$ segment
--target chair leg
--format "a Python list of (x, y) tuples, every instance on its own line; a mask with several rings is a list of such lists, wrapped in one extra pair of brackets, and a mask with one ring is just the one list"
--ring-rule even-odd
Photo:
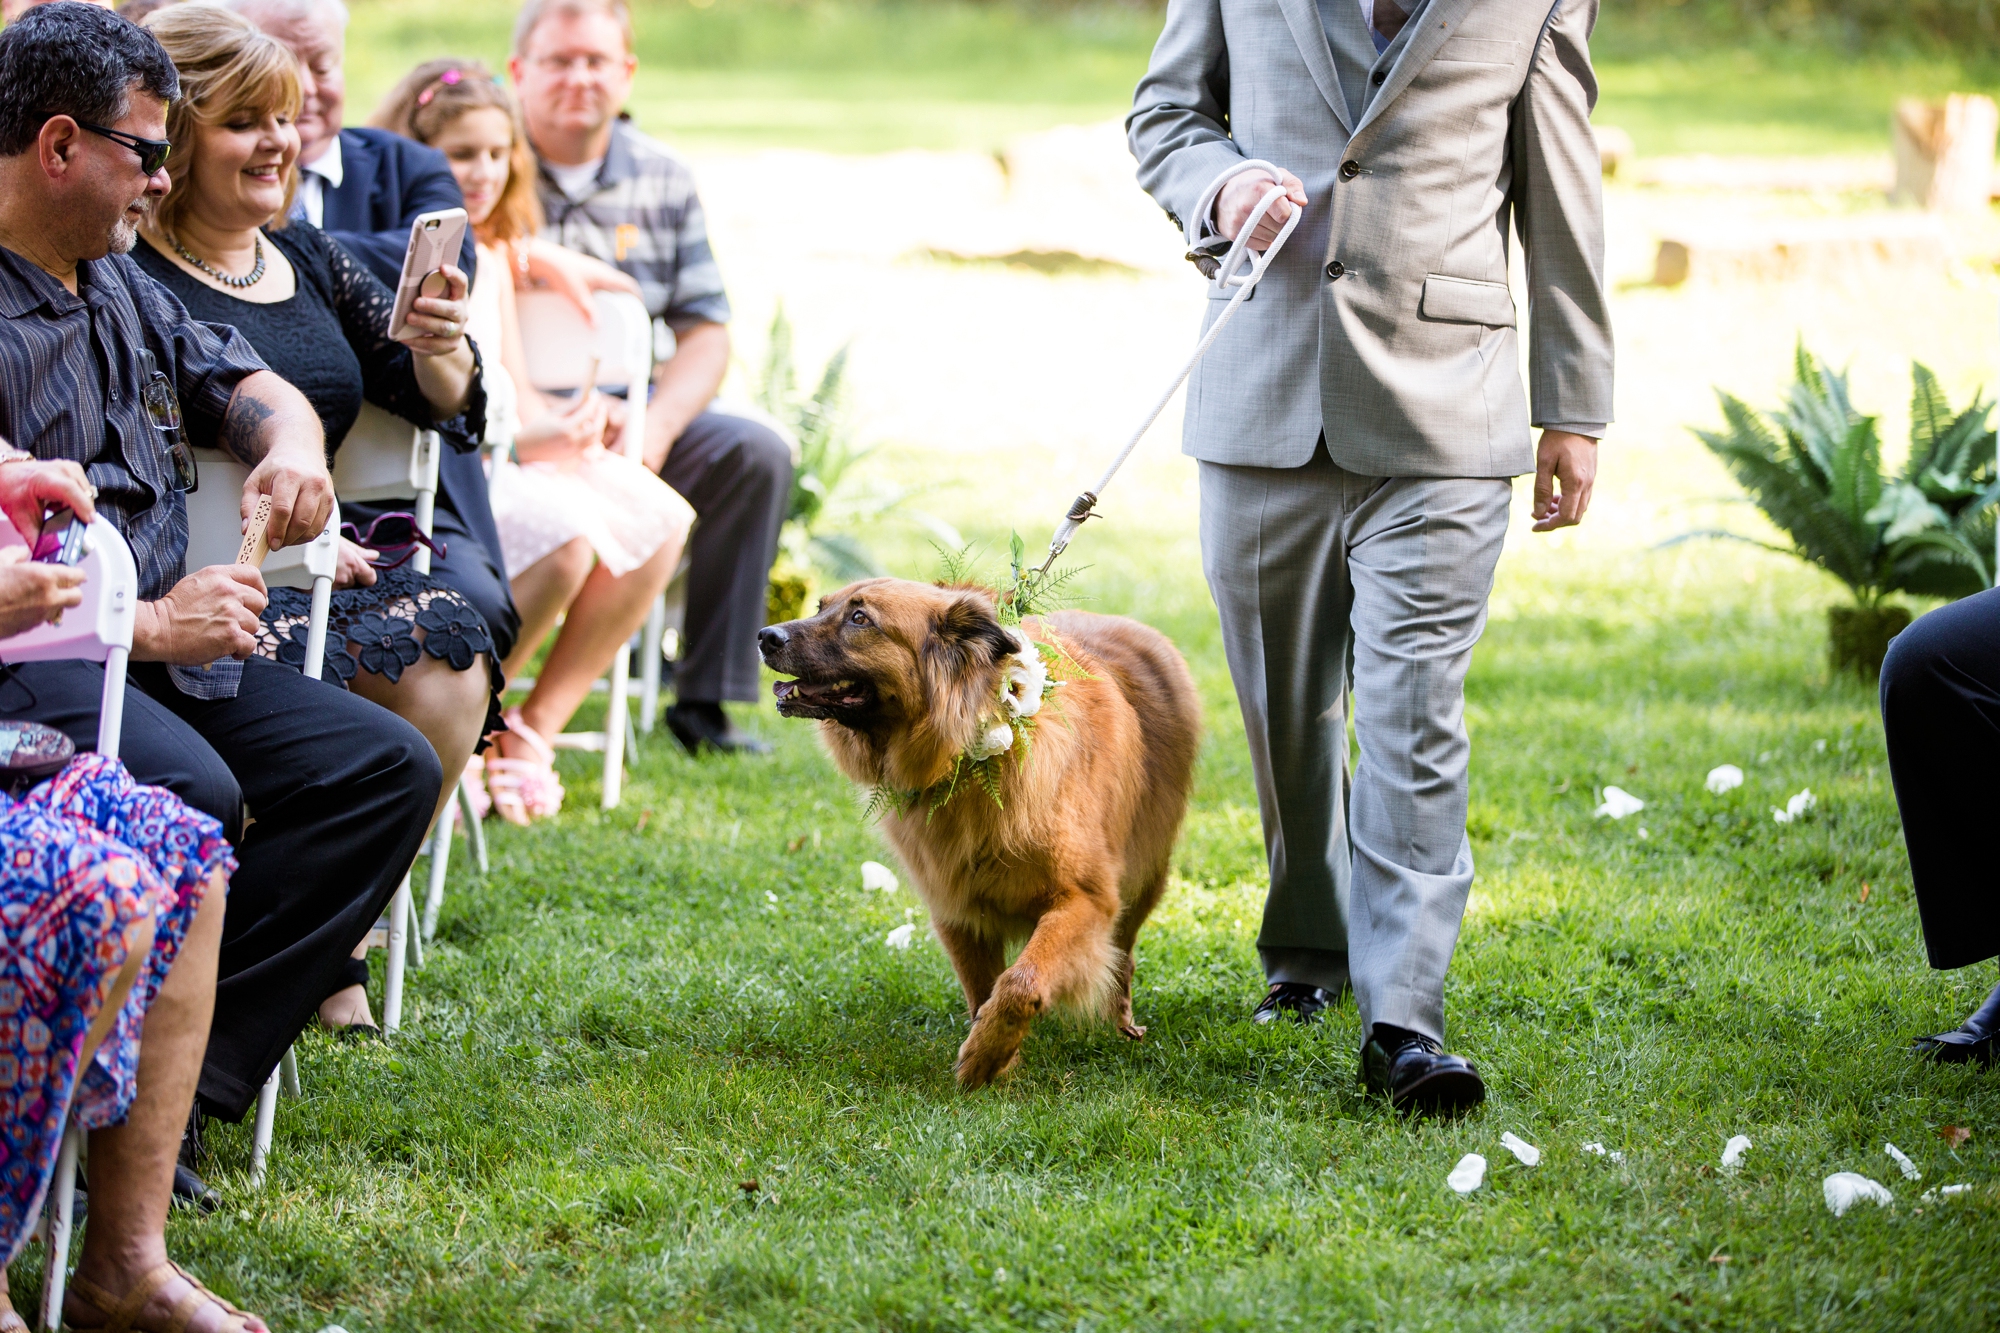
[[(418, 934), (419, 947), (434, 937), (443, 899), (452, 843), (452, 827), (457, 815), (457, 803), (448, 803), (437, 824), (431, 846), (427, 893)], [(420, 951), (417, 964), (423, 965)]]
[(286, 1096), (296, 1099), (303, 1096), (297, 1066), (295, 1047), (288, 1047), (279, 1067), (281, 1075), (281, 1090)]
[(473, 851), (478, 872), (482, 877), (488, 873), (489, 865), (487, 848), (483, 833), (483, 827), (472, 795), (469, 777), (461, 780), (459, 798), (463, 813), (463, 822)]
[(282, 1080), (282, 1060), (279, 1068), (275, 1068), (259, 1092), (256, 1102), (250, 1170), (250, 1184), (253, 1189), (261, 1188), (266, 1178), (269, 1153), (274, 1134), (276, 1108)]
[(390, 924), (387, 951), (387, 971), (384, 995), (383, 1027), (385, 1035), (400, 1031), (412, 898), (410, 876), (406, 874), (391, 901), (389, 917)]
[(615, 655), (611, 670), (609, 707), (604, 731), (605, 747), (601, 805), (604, 810), (616, 809), (622, 798), (622, 786), (629, 700), (628, 693), (631, 649), (628, 643)]
[(83, 1143), (83, 1131), (72, 1121), (65, 1129), (54, 1176), (49, 1188), (47, 1208), (49, 1217), (44, 1281), (40, 1315), (40, 1327), (50, 1333), (62, 1328), (61, 1313), (68, 1275), (69, 1253), (74, 1221), (76, 1172)]
[(640, 638), (642, 696), (637, 726), (640, 733), (650, 734), (656, 727), (662, 674), (662, 644), (665, 628), (666, 611), (664, 593), (654, 600)]

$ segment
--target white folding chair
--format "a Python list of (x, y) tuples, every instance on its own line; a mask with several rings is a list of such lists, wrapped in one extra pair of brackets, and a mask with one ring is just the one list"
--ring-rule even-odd
[[(189, 570), (233, 562), (241, 544), (240, 496), (250, 469), (220, 450), (194, 449), (200, 487), (186, 495), (189, 525), (186, 565)], [(312, 594), (303, 674), (314, 679), (322, 678), (330, 609), (330, 597), (337, 566), (340, 516), (337, 505), (324, 530), (311, 542), (270, 552), (260, 569), (268, 587), (308, 587)], [(280, 1088), (295, 1099), (300, 1093), (295, 1051), (288, 1048), (278, 1067), (260, 1090), (254, 1120), (250, 1175), (253, 1188), (262, 1186), (274, 1133), (276, 1104)]]
[[(624, 388), (631, 413), (621, 446), (628, 457), (639, 458), (642, 452), (643, 418), (653, 363), (653, 323), (642, 301), (625, 293), (594, 292), (596, 323), (594, 329), (568, 299), (548, 290), (518, 292), (518, 310), (530, 380), (536, 390), (565, 394), (581, 389), (593, 356), (597, 361), (596, 388)], [(608, 678), (609, 704), (603, 732), (566, 732), (549, 739), (556, 748), (603, 751), (604, 759), (600, 806), (615, 809), (622, 798), (624, 756), (630, 719), (632, 645), (628, 644), (614, 659)], [(668, 621), (664, 598), (656, 602), (637, 641), (641, 658), (641, 727), (651, 731), (659, 694), (661, 638)], [(532, 689), (531, 679), (516, 684)]]
[[(119, 752), (125, 686), (137, 598), (137, 570), (128, 545), (109, 522), (100, 516), (89, 525), (82, 568), (85, 573), (82, 604), (66, 611), (59, 620), (0, 641), (0, 663), (79, 659), (103, 662), (105, 671), (97, 744), (98, 752), (114, 758)], [(76, 1176), (86, 1137), (73, 1120), (65, 1130), (47, 1197), (42, 1233), (47, 1250), (40, 1316), (43, 1329), (57, 1329), (68, 1275), (69, 1250), (74, 1226)], [(28, 544), (6, 519), (0, 515), (0, 548)]]

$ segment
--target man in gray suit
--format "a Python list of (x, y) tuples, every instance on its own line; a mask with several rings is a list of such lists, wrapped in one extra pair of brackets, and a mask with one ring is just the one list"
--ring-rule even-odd
[[(1478, 1103), (1485, 1089), (1472, 1062), (1444, 1052), (1443, 986), (1474, 872), (1466, 828), (1468, 750), (1462, 691), (1507, 526), (1512, 477), (1534, 470), (1534, 531), (1576, 524), (1588, 505), (1600, 435), (1612, 414), (1612, 346), (1602, 282), (1602, 205), (1598, 151), (1587, 119), (1597, 91), (1587, 49), (1598, 0), (1174, 0), (1127, 125), (1142, 184), (1186, 233), (1192, 259), (1233, 239), (1274, 184), (1288, 192), (1252, 234), (1261, 251), (1296, 206), (1306, 209), (1295, 235), (1189, 382), (1184, 441), (1200, 463), (1202, 548), (1253, 757), (1272, 881), (1258, 944), (1270, 988), (1254, 1016), (1311, 1019), (1351, 981), (1361, 1013), (1363, 1082), (1405, 1110), (1455, 1111)], [(1530, 393), (1524, 396), (1507, 259), (1510, 219), (1525, 252)], [(1360, 758), (1348, 790), (1345, 702), (1353, 691)], [(1273, 163), (1222, 182), (1248, 158)]]

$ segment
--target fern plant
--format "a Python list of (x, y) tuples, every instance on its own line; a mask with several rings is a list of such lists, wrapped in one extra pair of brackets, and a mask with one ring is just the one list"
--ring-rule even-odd
[[(1718, 392), (1727, 429), (1694, 432), (1723, 462), (1763, 512), (1791, 539), (1791, 547), (1772, 546), (1823, 568), (1847, 585), (1859, 607), (1875, 608), (1893, 593), (1956, 598), (1994, 585), (1994, 504), (2000, 493), (1995, 466), (1995, 433), (1986, 424), (1993, 405), (1979, 394), (1964, 411), (1954, 412), (1931, 370), (1914, 364), (1910, 454), (1898, 475), (1884, 476), (1877, 418), (1860, 414), (1852, 404), (1846, 375), (1830, 370), (1800, 344), (1795, 354), (1795, 380), (1782, 406), (1762, 414), (1731, 394)], [(1752, 542), (1736, 533), (1711, 534)]]

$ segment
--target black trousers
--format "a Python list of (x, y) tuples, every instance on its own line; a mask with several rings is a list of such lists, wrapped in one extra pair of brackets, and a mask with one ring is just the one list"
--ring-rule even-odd
[[(432, 556), (431, 576), (466, 597), (485, 620), (495, 643), (495, 661), (505, 659), (519, 635), (520, 620), (512, 600), (510, 586), (496, 554), (474, 534), (461, 515), (441, 503), (434, 509), (432, 535), (445, 547), (445, 554)], [(364, 533), (374, 517), (387, 512), (409, 512), (409, 501), (342, 504), (342, 523), (351, 523)]]
[[(338, 987), (346, 959), (376, 921), (417, 853), (443, 782), (440, 763), (424, 736), (407, 722), (362, 698), (261, 658), (247, 660), (237, 698), (209, 701), (183, 695), (157, 663), (131, 665), (119, 756), (138, 781), (171, 789), (189, 804), (222, 820), (241, 863), (228, 894), (213, 1021), (198, 1096), (208, 1114), (240, 1121), (263, 1083), (324, 998)], [(103, 668), (81, 661), (20, 664), (0, 680), (0, 716), (41, 721), (68, 733), (80, 748), (95, 748)]]
[(755, 635), (767, 620), (769, 571), (777, 553), (779, 532), (790, 498), (793, 468), (789, 445), (759, 421), (707, 411), (693, 421), (671, 449), (659, 475), (695, 510), (696, 520), (689, 543), (689, 584), (683, 645), (673, 678), (678, 700), (706, 702), (757, 701), (760, 662)]
[(1881, 675), (1881, 700), (1890, 769), (1902, 821), (1929, 962), (1937, 969), (1964, 967), (2000, 954), (2000, 874), (1996, 868), (1991, 827), (2000, 804), (2000, 621), (2000, 591), (1986, 591), (1927, 613), (1892, 641)]

